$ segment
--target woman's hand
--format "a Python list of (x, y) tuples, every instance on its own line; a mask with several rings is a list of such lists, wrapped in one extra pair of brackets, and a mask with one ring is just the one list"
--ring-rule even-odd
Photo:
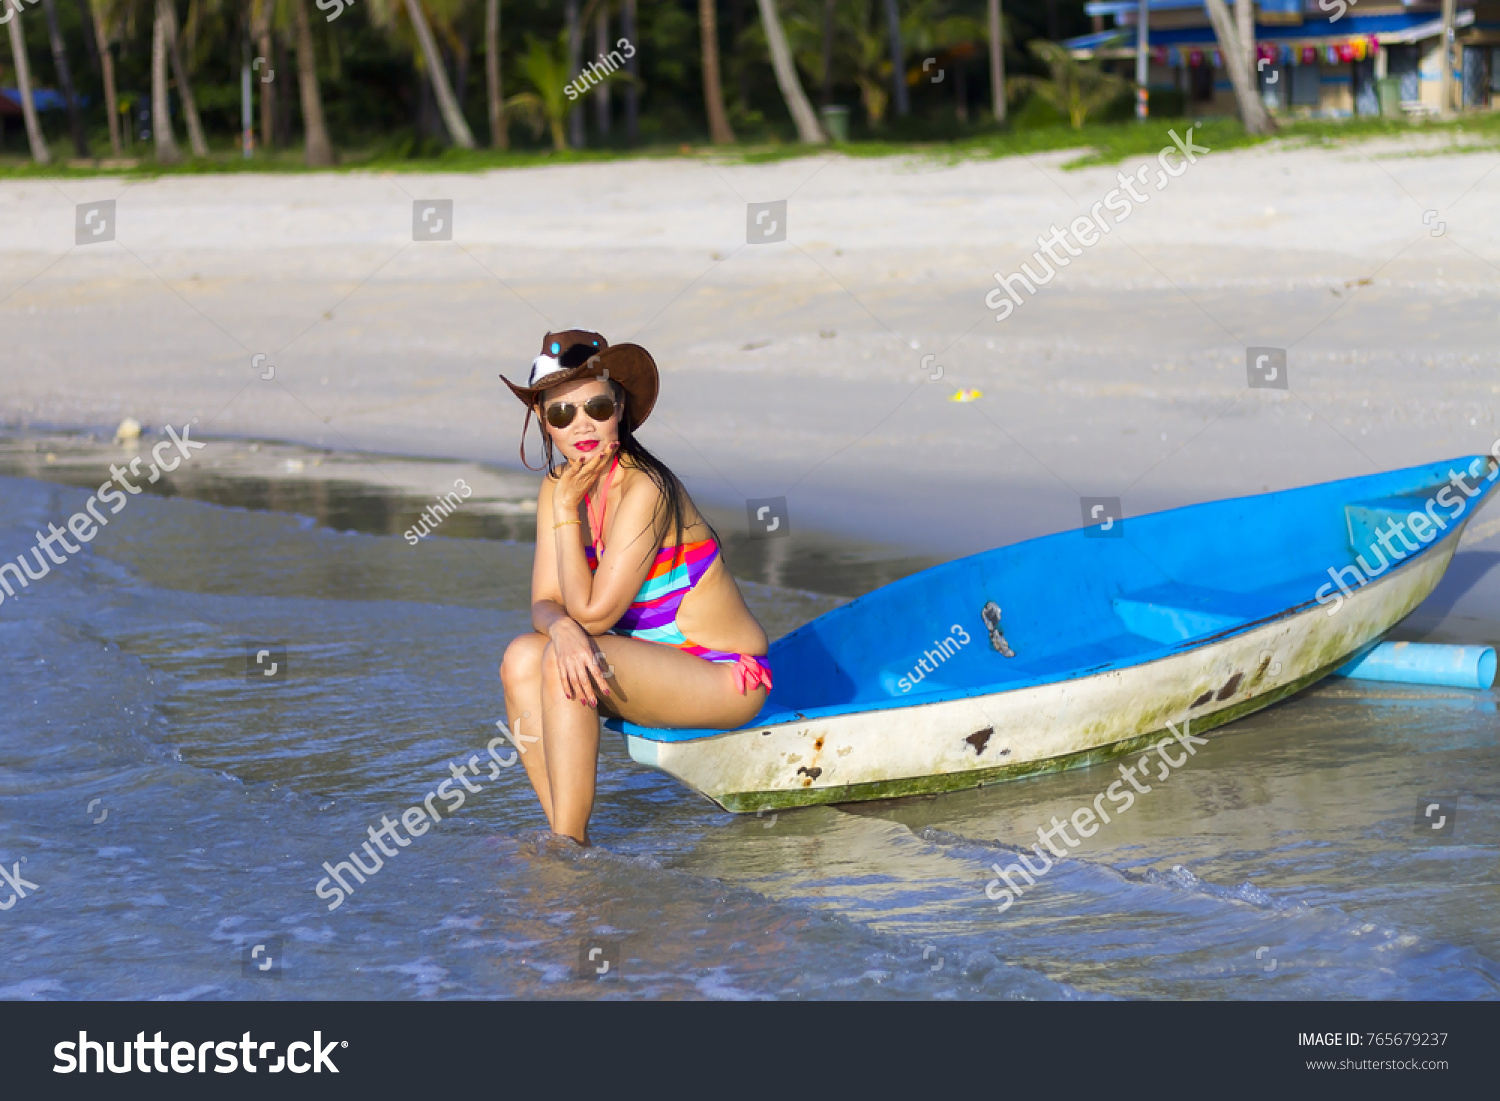
[(559, 480), (553, 491), (553, 514), (564, 519), (574, 516), (585, 495), (591, 492), (617, 452), (618, 444), (613, 443), (606, 447), (602, 447), (591, 456), (569, 462), (560, 475)]
[(606, 676), (602, 662), (591, 637), (572, 618), (558, 618), (548, 631), (562, 686), (568, 699), (584, 698), (592, 708), (599, 705), (594, 693), (594, 681), (599, 684), (604, 695), (608, 695), (609, 691), (604, 682)]

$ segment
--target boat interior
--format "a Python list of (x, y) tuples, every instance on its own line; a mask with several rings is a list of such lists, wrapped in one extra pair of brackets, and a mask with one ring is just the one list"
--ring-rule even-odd
[[(1486, 455), (1250, 497), (1210, 502), (1045, 536), (954, 561), (909, 576), (827, 613), (772, 644), (768, 655), (776, 686), (753, 727), (841, 712), (883, 709), (1051, 682), (1153, 660), (1341, 595), (1334, 573), (1349, 590), (1418, 558), (1462, 526), (1486, 503), (1500, 465)], [(716, 732), (648, 730), (625, 724), (624, 730), (656, 740), (687, 740)], [(1473, 496), (1460, 492), (1451, 477), (1462, 472)]]

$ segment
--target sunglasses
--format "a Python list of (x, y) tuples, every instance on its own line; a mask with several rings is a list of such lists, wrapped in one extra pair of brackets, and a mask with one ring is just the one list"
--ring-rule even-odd
[[(615, 400), (611, 396), (598, 395), (583, 403), (582, 408), (593, 421), (600, 422), (609, 421), (615, 414), (618, 408)], [(568, 427), (574, 420), (580, 405), (569, 402), (556, 402), (546, 407), (545, 414), (547, 422), (555, 428), (562, 429)]]

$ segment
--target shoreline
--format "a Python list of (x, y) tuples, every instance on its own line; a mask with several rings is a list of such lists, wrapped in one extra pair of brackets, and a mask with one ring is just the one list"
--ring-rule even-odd
[[(525, 475), (498, 464), (448, 458), (307, 448), (294, 442), (204, 435), (206, 460), (180, 478), (168, 478), (154, 495), (180, 496), (216, 505), (311, 516), (326, 528), (378, 535), (400, 535), (418, 523), (419, 507), (442, 495), (455, 474), (472, 492), (454, 518), (429, 534), (534, 544), (535, 475)], [(694, 496), (725, 546), (726, 560), (737, 578), (819, 597), (853, 598), (912, 573), (963, 555), (928, 555), (918, 546), (872, 539), (836, 526), (795, 529), (788, 539), (759, 540), (747, 535), (743, 515), (708, 497)], [(1458, 552), (1438, 588), (1395, 629), (1393, 639), (1468, 644), (1500, 644), (1500, 525), (1500, 514), (1472, 516)], [(120, 442), (98, 433), (54, 428), (42, 433), (0, 425), (0, 477), (20, 477), (83, 488), (106, 476), (108, 463), (146, 452), (148, 442), (160, 438), (146, 428), (137, 442)]]

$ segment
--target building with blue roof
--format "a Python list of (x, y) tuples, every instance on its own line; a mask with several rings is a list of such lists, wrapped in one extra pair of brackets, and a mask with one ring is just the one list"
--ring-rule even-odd
[[(1372, 116), (1381, 113), (1378, 81), (1390, 77), (1388, 99), (1409, 115), (1440, 112), (1442, 17), (1438, 2), (1402, 3), (1398, 0), (1263, 0), (1255, 5), (1255, 39), (1260, 92), (1268, 108), (1280, 115), (1330, 117)], [(1148, 86), (1154, 91), (1179, 91), (1189, 116), (1237, 114), (1236, 104), (1204, 0), (1148, 0)], [(1486, 110), (1500, 107), (1500, 0), (1457, 0), (1454, 79), (1465, 109)], [(1078, 58), (1096, 58), (1134, 80), (1140, 0), (1100, 0), (1084, 5), (1097, 30), (1062, 43)]]

